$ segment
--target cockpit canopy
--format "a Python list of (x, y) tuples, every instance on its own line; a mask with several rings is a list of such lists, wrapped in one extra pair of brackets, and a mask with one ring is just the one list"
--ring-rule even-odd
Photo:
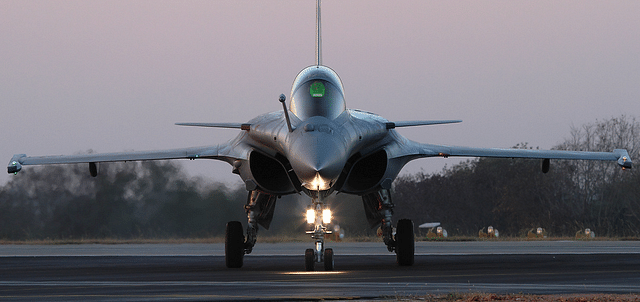
[(329, 119), (334, 119), (347, 109), (344, 98), (344, 93), (342, 83), (337, 74), (331, 69), (325, 66), (310, 66), (301, 71), (297, 76), (292, 86), (290, 107), (292, 112), (301, 120), (305, 120), (313, 116), (323, 116)]

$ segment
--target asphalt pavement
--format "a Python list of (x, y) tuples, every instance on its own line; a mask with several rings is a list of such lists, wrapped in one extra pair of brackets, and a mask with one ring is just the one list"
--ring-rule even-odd
[(315, 272), (304, 272), (304, 248), (312, 247), (310, 243), (259, 244), (251, 255), (246, 256), (242, 269), (229, 269), (225, 267), (223, 244), (52, 245), (48, 246), (0, 245), (0, 300), (122, 301), (213, 300), (279, 300), (366, 299), (471, 292), (551, 294), (610, 293), (640, 293), (640, 241), (484, 241), (480, 242), (417, 242), (415, 264), (410, 267), (400, 267), (395, 264), (395, 255), (387, 252), (382, 243), (327, 243), (335, 251), (335, 271), (324, 272), (320, 264)]

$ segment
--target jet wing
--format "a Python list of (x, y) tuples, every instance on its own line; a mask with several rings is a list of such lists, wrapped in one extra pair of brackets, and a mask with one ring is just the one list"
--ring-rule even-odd
[(57, 156), (39, 156), (31, 157), (24, 154), (17, 154), (13, 156), (8, 166), (8, 173), (16, 173), (20, 171), (23, 165), (69, 164), (76, 163), (89, 163), (94, 164), (100, 162), (133, 161), (159, 160), (174, 159), (196, 159), (200, 158), (219, 159), (223, 160), (228, 157), (219, 153), (221, 149), (229, 149), (225, 146), (215, 145), (216, 146), (197, 147), (174, 149), (169, 150), (126, 152), (105, 153)]
[(463, 121), (461, 120), (426, 120), (424, 121), (406, 121), (388, 122), (387, 125), (387, 129), (392, 129), (400, 127), (410, 127), (414, 126), (433, 125), (446, 124), (455, 123), (459, 123)]
[(238, 129), (247, 130), (250, 128), (251, 124), (243, 123), (177, 123), (174, 125), (185, 126), (204, 127), (223, 128)]
[(416, 143), (416, 148), (419, 153), (418, 157), (437, 157), (435, 156), (448, 157), (452, 156), (461, 157), (482, 157), (505, 158), (521, 158), (544, 159), (592, 160), (609, 161), (616, 161), (622, 168), (632, 168), (632, 161), (626, 149), (616, 149), (611, 152), (596, 152), (574, 151), (550, 150), (511, 149), (483, 148), (461, 147), (426, 144), (422, 144)]

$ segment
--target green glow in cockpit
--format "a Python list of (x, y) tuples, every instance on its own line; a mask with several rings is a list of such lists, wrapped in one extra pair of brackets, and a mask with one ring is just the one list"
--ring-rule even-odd
[(314, 82), (310, 87), (310, 93), (312, 97), (323, 97), (325, 93), (325, 87), (322, 82)]

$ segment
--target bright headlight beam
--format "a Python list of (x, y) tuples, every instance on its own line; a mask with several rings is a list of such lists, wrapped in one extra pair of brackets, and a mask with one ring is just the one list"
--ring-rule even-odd
[(311, 182), (311, 188), (309, 189), (316, 190), (325, 190), (329, 189), (329, 187), (327, 183), (325, 181), (320, 175), (318, 172)]
[(323, 221), (324, 224), (328, 224), (330, 223), (332, 218), (332, 214), (330, 210), (328, 209), (324, 209), (322, 213)]
[(308, 224), (313, 224), (315, 221), (315, 211), (312, 209), (308, 209), (306, 212), (306, 219)]

